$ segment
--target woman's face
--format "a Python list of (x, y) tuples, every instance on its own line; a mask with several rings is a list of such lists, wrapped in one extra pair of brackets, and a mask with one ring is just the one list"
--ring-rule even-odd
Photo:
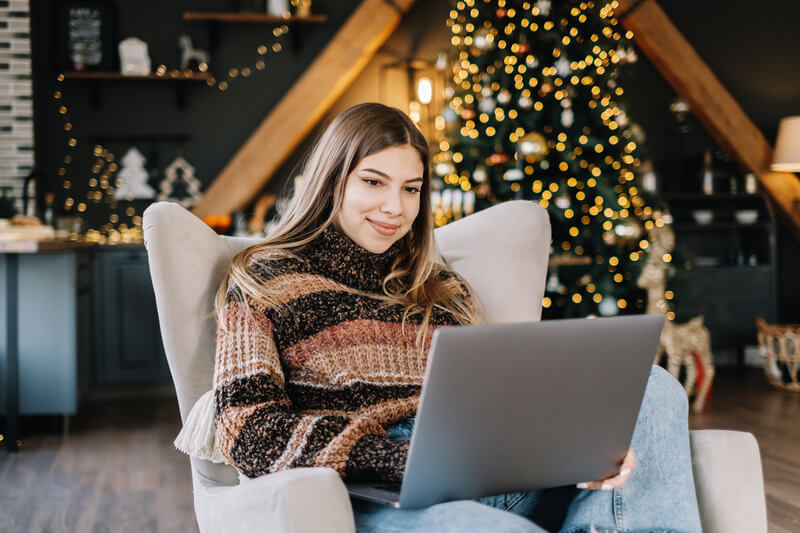
[(346, 178), (343, 202), (334, 222), (335, 227), (364, 249), (376, 254), (384, 252), (408, 233), (419, 211), (424, 169), (419, 153), (411, 145), (401, 145), (388, 148), (364, 157)]

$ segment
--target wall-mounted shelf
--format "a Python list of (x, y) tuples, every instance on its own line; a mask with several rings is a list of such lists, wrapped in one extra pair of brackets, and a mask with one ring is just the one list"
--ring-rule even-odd
[(325, 23), (328, 19), (327, 15), (313, 15), (302, 17), (296, 16), (284, 17), (255, 13), (207, 12), (184, 12), (182, 16), (183, 20), (189, 22), (209, 22), (214, 21), (228, 23), (251, 23), (273, 25), (291, 24), (296, 23), (319, 24)]
[(257, 24), (277, 26), (287, 24), (292, 29), (289, 33), (291, 47), (294, 51), (298, 45), (296, 28), (299, 24), (325, 24), (328, 20), (327, 15), (291, 16), (285, 17), (256, 13), (214, 12), (183, 12), (182, 19), (186, 22), (204, 22), (208, 24), (209, 38), (209, 46), (212, 51), (218, 49), (220, 44), (219, 29), (220, 24)]
[(65, 79), (109, 80), (152, 80), (175, 81), (205, 81), (210, 78), (210, 74), (201, 72), (197, 72), (191, 71), (190, 73), (178, 72), (173, 75), (169, 73), (162, 75), (154, 73), (147, 75), (125, 75), (119, 72), (85, 71), (77, 71), (73, 72), (64, 72)]
[(170, 82), (174, 84), (176, 93), (176, 105), (180, 110), (186, 106), (186, 93), (185, 88), (188, 82), (206, 82), (211, 76), (208, 72), (187, 71), (189, 72), (177, 71), (168, 72), (162, 75), (155, 73), (147, 75), (125, 75), (119, 72), (99, 71), (70, 71), (62, 73), (65, 80), (82, 80), (90, 82), (90, 98), (93, 106), (98, 107), (100, 103), (99, 83), (103, 81), (153, 81)]

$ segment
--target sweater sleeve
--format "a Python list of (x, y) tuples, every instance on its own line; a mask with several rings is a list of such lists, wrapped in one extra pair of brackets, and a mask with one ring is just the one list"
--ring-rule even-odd
[(214, 385), (217, 440), (221, 453), (238, 471), (251, 478), (278, 471), (299, 467), (318, 466), (331, 467), (347, 478), (400, 481), (407, 457), (407, 442), (389, 440), (380, 424), (369, 419), (355, 417), (345, 412), (319, 413), (306, 413), (294, 406), (286, 390), (285, 377), (274, 338), (273, 325), (265, 313), (249, 305), (239, 296), (231, 295), (218, 322)]

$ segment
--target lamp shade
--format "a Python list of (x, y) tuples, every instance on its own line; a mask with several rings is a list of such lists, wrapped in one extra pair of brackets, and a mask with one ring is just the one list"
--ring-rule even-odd
[(800, 116), (784, 117), (779, 124), (778, 132), (772, 165), (771, 166), (772, 170), (779, 171), (795, 172), (800, 171)]

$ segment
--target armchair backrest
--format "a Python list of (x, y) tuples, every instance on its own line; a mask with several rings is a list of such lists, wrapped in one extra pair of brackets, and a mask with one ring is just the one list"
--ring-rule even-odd
[[(186, 417), (197, 399), (212, 387), (215, 345), (214, 296), (235, 254), (259, 240), (251, 238), (235, 238), (219, 236), (203, 222), (180, 205), (160, 201), (148, 207), (143, 218), (144, 237), (155, 294), (162, 339), (176, 390), (182, 420)], [(546, 211), (533, 202), (514, 201), (495, 206), (438, 229), (435, 233), (437, 245), (446, 262), (472, 285), (489, 322), (535, 321), (540, 319), (550, 242), (550, 224)], [(232, 467), (192, 458), (194, 471), (219, 484), (237, 484), (238, 476)]]

